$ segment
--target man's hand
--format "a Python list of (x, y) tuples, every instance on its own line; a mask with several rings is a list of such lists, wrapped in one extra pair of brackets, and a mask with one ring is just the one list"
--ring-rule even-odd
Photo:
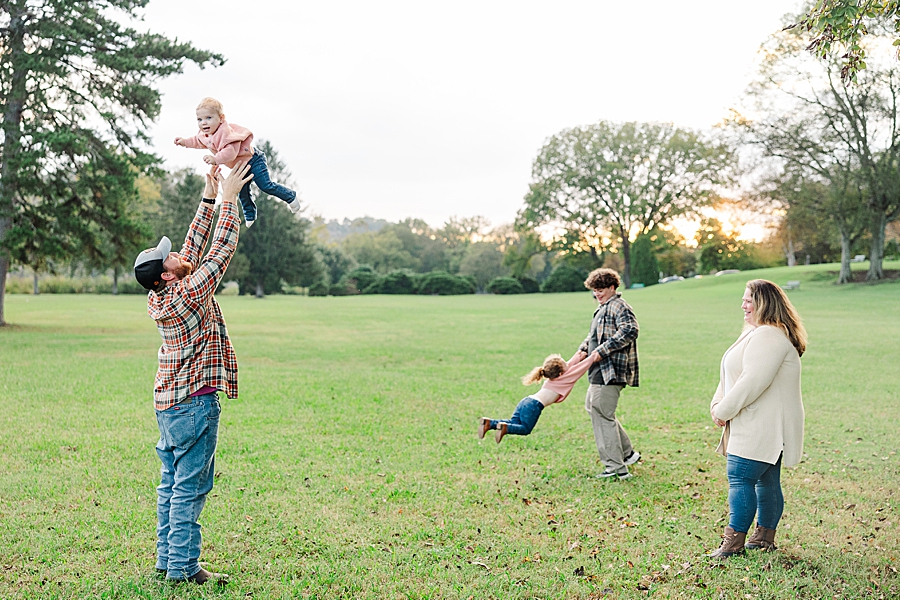
[(587, 356), (587, 353), (581, 350), (580, 350), (576, 353), (575, 358), (575, 362), (580, 362), (584, 360)]
[(602, 358), (599, 352), (599, 350), (595, 350), (591, 355), (592, 361), (596, 362), (600, 361)]
[(236, 166), (232, 169), (227, 178), (223, 178), (221, 172), (218, 173), (219, 184), (222, 184), (223, 202), (229, 202), (236, 203), (238, 194), (244, 185), (253, 179), (249, 163), (243, 163)]
[(209, 164), (210, 165), (217, 165), (216, 160), (214, 156), (210, 155), (204, 155), (203, 159), (205, 163)]
[(218, 178), (219, 170), (219, 166), (213, 166), (205, 176), (206, 181), (203, 194), (203, 198), (210, 199), (214, 199), (218, 197), (219, 182)]
[(185, 139), (180, 137), (176, 137), (174, 141), (175, 145), (184, 147), (185, 145), (184, 140)]

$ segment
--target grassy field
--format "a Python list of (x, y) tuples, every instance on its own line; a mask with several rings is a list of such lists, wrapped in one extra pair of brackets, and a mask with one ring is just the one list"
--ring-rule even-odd
[[(151, 393), (159, 338), (141, 297), (7, 295), (7, 326), (0, 339), (0, 598), (645, 598), (900, 598), (900, 470), (898, 464), (900, 282), (835, 287), (830, 265), (770, 270), (674, 283), (624, 293), (640, 320), (641, 387), (624, 391), (618, 414), (644, 457), (628, 482), (596, 480), (600, 470), (580, 382), (567, 402), (549, 408), (530, 437), (475, 440), (478, 416), (506, 417), (529, 390), (518, 379), (551, 352), (572, 353), (585, 336), (594, 304), (588, 293), (494, 297), (227, 297), (220, 300), (240, 362), (240, 399), (223, 401), (215, 488), (200, 521), (204, 527), (204, 562), (233, 576), (225, 590), (171, 587), (152, 577), (155, 543), (156, 428)], [(741, 332), (743, 283), (753, 277), (803, 281), (790, 295), (807, 324), (810, 340), (803, 376), (806, 428), (805, 462), (783, 474), (787, 508), (778, 535), (780, 550), (710, 566), (702, 554), (718, 545), (727, 514), (724, 460), (713, 452), (719, 432), (707, 415), (722, 353)]]

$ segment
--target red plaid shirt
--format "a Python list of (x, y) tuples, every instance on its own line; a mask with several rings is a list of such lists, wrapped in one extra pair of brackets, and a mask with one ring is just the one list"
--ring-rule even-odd
[(158, 352), (159, 368), (154, 385), (154, 401), (156, 410), (164, 410), (184, 400), (193, 392), (205, 386), (209, 386), (225, 392), (228, 398), (237, 398), (237, 361), (220, 308), (213, 295), (237, 246), (240, 220), (234, 202), (223, 202), (220, 209), (220, 215), (211, 248), (201, 262), (200, 255), (208, 240), (215, 210), (211, 204), (201, 203), (179, 253), (182, 258), (193, 265), (193, 273), (175, 285), (166, 286), (161, 292), (150, 292), (148, 296), (148, 310), (150, 317), (156, 321), (163, 343)]

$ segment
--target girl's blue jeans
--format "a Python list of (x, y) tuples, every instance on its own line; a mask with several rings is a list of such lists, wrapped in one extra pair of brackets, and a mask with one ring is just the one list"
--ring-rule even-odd
[(183, 580), (200, 571), (201, 527), (198, 520), (208, 494), (213, 487), (214, 473), (214, 460), (221, 406), (214, 393), (192, 397), (187, 401), (156, 412), (160, 435), (156, 450), (162, 463), (160, 484), (157, 488), (158, 499), (157, 554), (156, 568), (166, 570), (168, 579)]
[(730, 512), (729, 526), (737, 532), (748, 532), (756, 514), (758, 526), (776, 530), (783, 512), (784, 502), (780, 481), (782, 456), (774, 465), (729, 454), (727, 458), (727, 475), (729, 482), (729, 492), (728, 497)]
[(254, 183), (262, 192), (278, 198), (290, 204), (296, 197), (296, 192), (271, 180), (268, 170), (265, 153), (255, 148), (249, 163), (250, 171), (253, 175), (253, 179), (245, 184), (239, 192), (239, 198), (246, 221), (255, 221), (257, 216), (257, 206), (251, 195), (250, 184)]
[(508, 424), (507, 433), (514, 435), (526, 435), (530, 434), (538, 420), (544, 407), (542, 403), (533, 397), (529, 396), (521, 400), (518, 404), (512, 416), (509, 420), (490, 420), (490, 429), (496, 429), (498, 423), (504, 422)]

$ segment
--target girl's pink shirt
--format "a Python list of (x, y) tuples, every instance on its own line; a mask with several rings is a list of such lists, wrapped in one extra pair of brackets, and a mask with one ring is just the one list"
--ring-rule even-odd
[(594, 362), (591, 355), (587, 355), (589, 356), (580, 362), (575, 362), (575, 355), (567, 363), (567, 370), (560, 376), (551, 380), (549, 379), (543, 384), (542, 389), (548, 389), (562, 396), (556, 402), (561, 402), (566, 399), (576, 383), (587, 371)]
[(232, 168), (239, 162), (245, 162), (251, 158), (253, 153), (252, 147), (253, 135), (249, 129), (235, 124), (230, 124), (223, 119), (216, 131), (211, 136), (200, 131), (196, 136), (182, 140), (186, 148), (207, 149), (213, 153), (217, 164)]

